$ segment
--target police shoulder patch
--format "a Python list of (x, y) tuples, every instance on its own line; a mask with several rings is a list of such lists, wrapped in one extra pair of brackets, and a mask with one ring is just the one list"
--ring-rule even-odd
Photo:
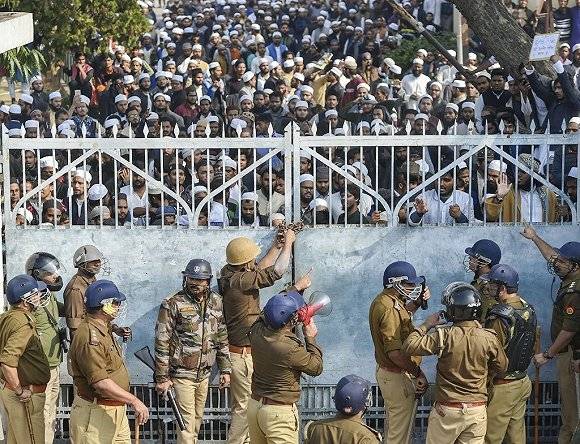
[(100, 341), (99, 340), (99, 335), (97, 331), (97, 330), (90, 328), (92, 329), (89, 329), (90, 334), (89, 343), (92, 345), (99, 345)]
[(566, 306), (565, 309), (565, 313), (568, 315), (573, 315), (575, 311), (574, 307), (570, 306)]

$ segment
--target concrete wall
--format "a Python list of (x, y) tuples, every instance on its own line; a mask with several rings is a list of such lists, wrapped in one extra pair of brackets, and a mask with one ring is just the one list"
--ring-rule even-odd
[[(550, 297), (550, 286), (553, 278), (547, 271), (545, 262), (533, 244), (520, 236), (518, 227), (434, 227), (430, 229), (417, 229), (401, 228), (394, 230), (383, 230), (371, 228), (337, 228), (306, 231), (300, 234), (296, 251), (297, 276), (314, 266), (313, 288), (328, 292), (335, 303), (330, 318), (318, 318), (319, 340), (325, 351), (325, 373), (315, 382), (335, 383), (340, 377), (353, 372), (374, 380), (375, 365), (373, 348), (368, 326), (368, 309), (373, 299), (382, 290), (382, 274), (387, 265), (396, 260), (405, 260), (413, 263), (419, 274), (425, 275), (432, 294), (432, 300), (427, 311), (418, 311), (414, 320), (417, 325), (421, 323), (426, 315), (441, 308), (440, 299), (441, 292), (448, 283), (460, 280), (471, 280), (471, 276), (465, 272), (462, 263), (465, 248), (481, 238), (490, 238), (498, 243), (504, 253), (502, 261), (515, 267), (520, 274), (521, 293), (525, 299), (536, 307), (542, 328), (542, 345), (548, 344), (552, 304)], [(551, 243), (560, 246), (567, 241), (580, 238), (580, 227), (539, 227), (538, 232)], [(542, 379), (555, 380), (553, 364), (548, 364), (542, 372)], [(435, 360), (426, 358), (427, 367), (433, 371)]]
[[(313, 290), (321, 290), (330, 294), (335, 305), (330, 317), (317, 319), (320, 343), (324, 350), (325, 370), (322, 376), (306, 383), (334, 383), (344, 374), (355, 373), (373, 380), (375, 367), (368, 325), (368, 309), (372, 300), (381, 290), (383, 269), (394, 260), (406, 260), (414, 264), (420, 274), (426, 275), (433, 297), (427, 312), (418, 311), (415, 322), (420, 324), (425, 315), (440, 308), (440, 292), (448, 283), (458, 280), (471, 280), (462, 265), (465, 247), (484, 237), (494, 239), (504, 251), (504, 262), (516, 267), (520, 273), (522, 295), (536, 307), (543, 329), (543, 345), (547, 345), (552, 303), (550, 297), (551, 278), (546, 269), (545, 262), (532, 244), (521, 237), (517, 227), (436, 227), (429, 229), (323, 228), (306, 230), (298, 235), (295, 260), (297, 276), (313, 267)], [(113, 280), (128, 297), (130, 306), (124, 323), (134, 329), (133, 341), (125, 346), (133, 382), (149, 382), (151, 377), (142, 365), (131, 358), (134, 350), (153, 343), (154, 326), (160, 301), (181, 286), (181, 271), (189, 259), (197, 257), (206, 258), (217, 271), (225, 264), (225, 247), (232, 238), (242, 235), (254, 237), (265, 252), (274, 234), (269, 230), (205, 230), (107, 229), (23, 230), (7, 227), (7, 272), (9, 278), (22, 272), (26, 257), (35, 251), (48, 251), (58, 256), (66, 267), (65, 282), (73, 275), (72, 254), (81, 245), (91, 243), (100, 248), (108, 258), (112, 273), (104, 278)], [(554, 226), (537, 229), (549, 242), (559, 246), (569, 240), (580, 238), (580, 227)], [(275, 287), (263, 292), (262, 303), (292, 278), (288, 275)], [(553, 365), (549, 364), (542, 372), (543, 380), (554, 380)], [(433, 369), (435, 360), (427, 358), (427, 368)]]

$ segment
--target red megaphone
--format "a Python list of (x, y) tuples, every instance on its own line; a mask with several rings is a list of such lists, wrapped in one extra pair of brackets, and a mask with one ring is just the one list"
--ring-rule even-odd
[(309, 302), (298, 310), (298, 320), (305, 325), (309, 325), (311, 320), (314, 315), (323, 316), (328, 316), (332, 311), (332, 306), (330, 298), (326, 293), (320, 292), (315, 292), (311, 294)]

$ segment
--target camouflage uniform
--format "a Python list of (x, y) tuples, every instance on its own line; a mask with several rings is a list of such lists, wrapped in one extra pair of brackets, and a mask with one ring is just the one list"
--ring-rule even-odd
[(203, 414), (211, 369), (216, 360), (221, 373), (230, 373), (230, 361), (226, 327), (223, 315), (221, 295), (211, 291), (203, 303), (197, 302), (182, 290), (162, 301), (156, 327), (155, 352), (156, 382), (161, 383), (171, 379), (176, 393), (177, 404), (184, 418), (186, 430), (178, 432), (178, 443), (196, 443)]

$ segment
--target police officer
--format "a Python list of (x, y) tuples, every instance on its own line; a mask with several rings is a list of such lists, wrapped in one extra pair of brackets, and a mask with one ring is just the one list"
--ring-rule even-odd
[(443, 292), (442, 304), (446, 306), (445, 316), (453, 325), (439, 328), (428, 334), (431, 328), (441, 323), (440, 311), (428, 316), (422, 325), (411, 333), (402, 346), (402, 350), (409, 355), (438, 355), (435, 397), (435, 403), (429, 416), (426, 444), (440, 444), (462, 442), (473, 444), (480, 444), (484, 442), (487, 420), (486, 407), (488, 395), (486, 384), (489, 376), (506, 371), (508, 362), (504, 351), (494, 331), (482, 328), (479, 322), (482, 306), (479, 292), (471, 285), (460, 281), (449, 285)]
[(209, 384), (211, 369), (216, 360), (221, 373), (220, 380), (220, 388), (229, 385), (231, 368), (228, 346), (226, 325), (223, 319), (222, 297), (209, 288), (213, 276), (210, 263), (202, 259), (192, 259), (182, 272), (183, 278), (182, 289), (165, 299), (160, 306), (156, 327), (155, 342), (156, 387), (159, 393), (163, 393), (173, 386), (178, 407), (184, 419), (186, 430), (178, 430), (178, 443), (189, 444), (196, 443), (203, 415)]
[(86, 290), (86, 304), (87, 314), (80, 322), (73, 338), (68, 356), (70, 373), (76, 390), (70, 417), (70, 427), (71, 441), (76, 444), (83, 443), (116, 443), (131, 444), (131, 434), (126, 413), (126, 404), (131, 405), (135, 411), (136, 419), (141, 425), (148, 421), (149, 413), (147, 407), (136, 397), (130, 393), (129, 375), (121, 354), (120, 346), (112, 335), (112, 320), (119, 316), (126, 308), (126, 297), (113, 282), (106, 280), (95, 280)]
[(342, 378), (338, 383), (335, 390), (334, 401), (338, 413), (334, 417), (309, 423), (305, 426), (305, 444), (333, 443), (348, 444), (379, 444), (382, 440), (380, 433), (367, 426), (363, 420), (363, 416), (371, 402), (370, 382), (355, 375), (349, 375)]
[(252, 392), (247, 411), (250, 440), (252, 444), (296, 444), (299, 438), (298, 433), (300, 421), (296, 403), (301, 395), (300, 378), (302, 373), (312, 376), (320, 375), (323, 368), (322, 352), (316, 341), (317, 329), (313, 321), (302, 327), (305, 341), (305, 347), (296, 335), (294, 330), (298, 322), (298, 310), (305, 305), (300, 293), (310, 285), (302, 279), (286, 292), (278, 294), (269, 299), (262, 314), (251, 328), (249, 334), (254, 370), (252, 378)]
[(508, 265), (500, 264), (493, 266), (488, 275), (488, 282), (484, 288), (489, 297), (493, 297), (498, 303), (487, 312), (486, 327), (494, 330), (507, 355), (508, 365), (506, 373), (495, 378), (489, 394), (487, 430), (485, 440), (485, 444), (517, 444), (526, 442), (525, 417), (527, 401), (531, 393), (531, 383), (527, 374), (527, 369), (533, 356), (537, 321), (534, 308), (518, 295), (519, 277), (517, 271)]
[[(70, 332), (71, 341), (76, 330), (80, 324), (86, 313), (85, 302), (85, 292), (89, 285), (94, 282), (106, 263), (105, 258), (101, 251), (91, 245), (85, 245), (78, 248), (73, 255), (73, 264), (78, 270), (68, 283), (63, 293), (66, 322)], [(128, 328), (122, 328), (112, 324), (113, 332), (120, 336), (127, 338), (131, 336), (131, 330)]]
[(77, 329), (85, 315), (86, 311), (84, 301), (85, 292), (88, 286), (96, 280), (96, 276), (101, 270), (104, 259), (103, 254), (95, 247), (91, 245), (84, 245), (76, 250), (73, 256), (73, 264), (78, 270), (68, 283), (63, 293), (65, 309), (66, 321), (68, 327), (71, 333), (71, 339), (74, 332)]
[(481, 239), (474, 243), (474, 245), (465, 249), (466, 255), (464, 259), (464, 265), (466, 272), (474, 272), (474, 278), (471, 283), (480, 293), (482, 304), (482, 316), (480, 320), (481, 324), (485, 322), (487, 312), (491, 306), (496, 304), (495, 299), (482, 294), (481, 291), (486, 282), (486, 277), (492, 266), (499, 264), (501, 257), (501, 249), (494, 241), (487, 239)]
[[(557, 356), (558, 379), (559, 384), (562, 424), (558, 439), (559, 444), (569, 443), (576, 427), (578, 420), (577, 414), (576, 387), (574, 373), (571, 369), (573, 360), (580, 359), (580, 296), (580, 242), (567, 242), (559, 249), (555, 249), (543, 240), (532, 227), (526, 226), (521, 234), (526, 238), (532, 240), (547, 262), (548, 270), (555, 276), (559, 277), (561, 281), (554, 303), (551, 324), (551, 335), (552, 343), (543, 353), (534, 355), (534, 363), (539, 367)], [(575, 365), (576, 372), (580, 371)]]
[(64, 316), (64, 305), (57, 300), (55, 293), (61, 290), (63, 285), (60, 262), (54, 255), (44, 252), (36, 252), (27, 259), (25, 267), (26, 273), (38, 281), (44, 282), (48, 288), (47, 297), (42, 307), (33, 312), (36, 325), (36, 330), (40, 338), (43, 350), (47, 358), (50, 369), (50, 380), (47, 385), (44, 411), (45, 429), (45, 443), (51, 444), (54, 439), (56, 412), (60, 390), (60, 367), (63, 357), (62, 343), (66, 344), (66, 330), (61, 328), (59, 324), (59, 318)]
[(46, 297), (47, 286), (29, 275), (18, 275), (9, 281), (6, 288), (6, 298), (12, 308), (0, 316), (0, 363), (2, 383), (1, 399), (9, 421), (7, 442), (16, 444), (41, 443), (45, 441), (44, 407), (46, 385), (50, 379), (50, 369), (38, 334), (35, 328), (34, 313)]
[(227, 263), (221, 271), (219, 283), (223, 298), (224, 312), (228, 333), (229, 348), (232, 365), (231, 386), (231, 420), (228, 436), (228, 444), (243, 444), (249, 442), (248, 427), (246, 411), (251, 392), (251, 385), (253, 366), (248, 331), (260, 314), (260, 301), (259, 290), (271, 286), (283, 276), (289, 266), (292, 248), (295, 238), (295, 231), (287, 230), (284, 236), (284, 243), (280, 244), (276, 235), (270, 248), (264, 257), (258, 261), (256, 259), (260, 253), (260, 248), (253, 240), (243, 237), (234, 238), (226, 248)]
[(388, 421), (387, 442), (407, 444), (409, 429), (409, 419), (413, 412), (415, 397), (425, 392), (428, 386), (427, 380), (419, 365), (420, 359), (414, 358), (401, 350), (402, 343), (413, 330), (412, 315), (421, 305), (421, 299), (428, 299), (430, 295), (429, 290), (425, 285), (425, 278), (417, 275), (415, 268), (407, 262), (399, 261), (390, 264), (384, 271), (383, 280), (384, 290), (374, 299), (369, 312), (369, 323), (375, 350), (375, 357), (377, 364), (376, 378), (384, 400)]

